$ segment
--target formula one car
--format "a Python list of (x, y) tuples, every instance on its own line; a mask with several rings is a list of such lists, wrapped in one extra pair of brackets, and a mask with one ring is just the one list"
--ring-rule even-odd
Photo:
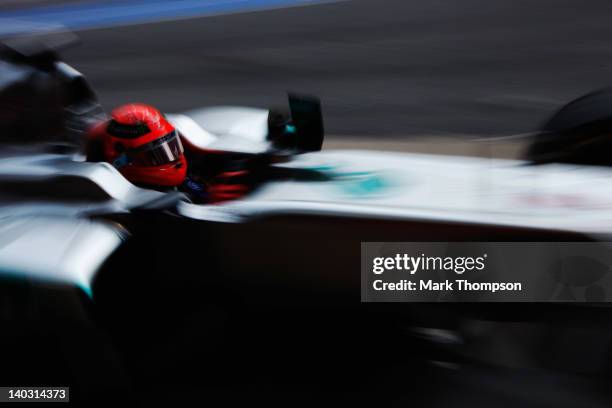
[[(77, 350), (84, 356), (105, 355), (85, 372), (93, 373), (90, 382), (79, 377), (84, 395), (102, 375), (115, 378), (118, 391), (98, 390), (96, 397), (126, 392), (130, 386), (120, 380), (125, 372), (138, 379), (138, 387), (150, 380), (157, 384), (180, 373), (209, 382), (244, 381), (262, 371), (267, 375), (288, 369), (283, 354), (312, 374), (322, 358), (334, 359), (342, 369), (317, 375), (336, 385), (339, 377), (348, 384), (356, 364), (353, 352), (381, 338), (393, 339), (406, 316), (405, 311), (372, 315), (359, 308), (359, 242), (368, 241), (586, 241), (604, 239), (612, 230), (612, 170), (606, 153), (612, 113), (611, 91), (592, 94), (564, 107), (535, 138), (523, 161), (364, 151), (322, 151), (324, 128), (318, 99), (290, 94), (290, 114), (296, 134), (286, 139), (275, 138), (275, 126), (288, 116), (263, 109), (239, 107), (211, 107), (167, 116), (180, 133), (186, 147), (197, 152), (243, 157), (256, 163), (258, 186), (244, 198), (213, 205), (192, 203), (183, 193), (151, 190), (131, 184), (111, 164), (86, 162), (81, 150), (65, 144), (102, 112), (85, 78), (50, 52), (29, 48), (17, 52), (13, 46), (0, 87), (0, 106), (6, 114), (1, 126), (7, 142), (25, 142), (1, 148), (0, 159), (0, 270), (4, 271), (0, 286), (17, 295), (14, 308), (30, 303), (28, 290), (15, 292), (15, 285), (46, 292), (50, 288), (65, 294), (61, 305), (81, 305), (70, 320), (70, 335), (62, 335), (61, 345), (79, 338)], [(408, 313), (412, 326), (454, 327), (459, 315), (497, 316), (501, 309), (468, 307), (413, 309)], [(48, 100), (46, 90), (55, 89), (54, 115), (27, 118), (41, 106), (11, 103), (33, 89), (42, 100)], [(85, 316), (100, 325), (116, 354), (105, 341), (92, 345)], [(37, 133), (45, 120), (53, 120), (58, 131), (50, 142)], [(78, 355), (69, 358), (64, 379), (72, 382), (70, 367), (83, 365)], [(503, 312), (524, 319), (526, 309), (519, 306)], [(322, 325), (336, 335), (324, 342), (318, 336)], [(572, 310), (568, 315), (584, 325), (586, 312)], [(229, 367), (239, 365), (244, 378), (237, 380)], [(31, 372), (23, 369), (21, 384), (31, 380)], [(19, 347), (21, 336), (4, 345), (9, 348)], [(34, 320), (38, 323), (49, 309), (41, 308)], [(9, 367), (22, 367), (17, 355)], [(588, 346), (583, 351), (586, 356), (597, 348)], [(282, 344), (270, 343), (277, 335)], [(127, 367), (116, 368), (120, 359)]]

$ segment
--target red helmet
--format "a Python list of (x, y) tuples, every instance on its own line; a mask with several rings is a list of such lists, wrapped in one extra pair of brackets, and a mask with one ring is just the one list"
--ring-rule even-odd
[[(185, 180), (187, 169), (187, 163), (183, 153), (183, 147), (178, 133), (175, 129), (158, 110), (150, 106), (142, 104), (128, 104), (116, 108), (111, 114), (111, 119), (96, 126), (91, 132), (88, 149), (88, 160), (101, 160), (109, 162), (115, 167), (129, 180), (134, 183), (155, 186), (178, 186)], [(97, 151), (98, 158), (93, 157), (92, 151)], [(96, 144), (95, 150), (89, 147)]]

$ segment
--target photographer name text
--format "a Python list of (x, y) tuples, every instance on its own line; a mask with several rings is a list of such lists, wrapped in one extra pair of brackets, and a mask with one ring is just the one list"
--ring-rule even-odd
[[(392, 257), (377, 257), (372, 260), (372, 273), (379, 276), (388, 271), (401, 271), (414, 275), (420, 272), (449, 272), (461, 275), (468, 272), (467, 278), (470, 272), (481, 273), (480, 279), (486, 267), (487, 254), (475, 257), (454, 257), (426, 256), (422, 254), (418, 256), (411, 256), (407, 254), (397, 254)], [(431, 279), (424, 279), (420, 278), (416, 280), (402, 279), (391, 282), (387, 282), (382, 279), (375, 279), (372, 283), (372, 288), (376, 291), (429, 291), (433, 292), (472, 291), (486, 291), (490, 292), (507, 291), (522, 291), (522, 282), (480, 282), (476, 282), (465, 279), (446, 279), (442, 281)]]

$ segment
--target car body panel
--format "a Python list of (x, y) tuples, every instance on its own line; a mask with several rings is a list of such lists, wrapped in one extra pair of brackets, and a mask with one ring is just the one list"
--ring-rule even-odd
[(0, 218), (0, 278), (5, 279), (13, 277), (20, 279), (24, 278), (44, 283), (74, 286), (81, 288), (86, 294), (91, 295), (91, 286), (95, 273), (102, 264), (124, 240), (125, 232), (116, 226), (105, 222), (84, 219), (47, 215), (7, 215), (5, 211), (0, 211), (4, 216)]
[[(612, 169), (606, 168), (555, 164), (532, 167), (520, 161), (464, 157), (364, 151), (326, 151), (295, 156), (288, 162), (275, 166), (320, 172), (326, 180), (314, 181), (287, 180), (267, 182), (245, 198), (220, 205), (199, 205), (183, 202), (178, 207), (179, 214), (193, 219), (234, 221), (271, 213), (297, 213), (347, 215), (369, 218), (433, 219), (442, 222), (456, 222), (510, 225), (593, 233), (607, 233), (612, 229)], [(77, 213), (127, 211), (164, 196), (166, 193), (140, 188), (128, 182), (116, 169), (105, 163), (86, 163), (79, 155), (23, 154), (0, 158), (0, 183), (5, 187), (18, 183), (22, 192), (30, 182), (33, 189), (42, 184), (48, 185), (57, 194), (51, 198), (29, 199), (33, 206), (48, 202), (59, 202)], [(21, 199), (16, 191), (17, 197), (11, 196), (11, 202)], [(74, 194), (82, 196), (82, 200), (75, 199)], [(75, 185), (81, 186), (77, 191), (73, 190)], [(62, 190), (71, 195), (62, 196)]]
[(267, 139), (267, 126), (268, 110), (244, 107), (210, 107), (191, 111), (184, 114), (167, 114), (168, 119), (192, 145), (202, 149), (229, 152), (256, 154), (268, 150), (269, 146)]
[(268, 183), (244, 199), (218, 206), (197, 206), (181, 202), (180, 212), (192, 218), (223, 217), (224, 212), (231, 217), (259, 215), (282, 212), (354, 216), (368, 218), (428, 219), (446, 222), (480, 223), (532, 227), (594, 233), (606, 233), (612, 229), (612, 170), (604, 168), (563, 165), (529, 166), (520, 161), (383, 152), (353, 151), (328, 151), (297, 156), (292, 162), (281, 166), (319, 171), (328, 177), (328, 181), (301, 181), (291, 180)]

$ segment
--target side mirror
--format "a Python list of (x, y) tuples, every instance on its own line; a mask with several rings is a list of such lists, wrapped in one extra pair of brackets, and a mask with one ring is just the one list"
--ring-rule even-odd
[(281, 150), (292, 153), (303, 153), (321, 150), (324, 136), (323, 123), (320, 100), (318, 98), (310, 96), (294, 94), (289, 94), (289, 99), (290, 113), (280, 109), (270, 109), (268, 116), (268, 137), (275, 149)]
[(324, 137), (323, 119), (320, 100), (317, 97), (290, 93), (288, 96), (292, 120), (296, 133), (296, 149), (301, 152), (321, 151)]

